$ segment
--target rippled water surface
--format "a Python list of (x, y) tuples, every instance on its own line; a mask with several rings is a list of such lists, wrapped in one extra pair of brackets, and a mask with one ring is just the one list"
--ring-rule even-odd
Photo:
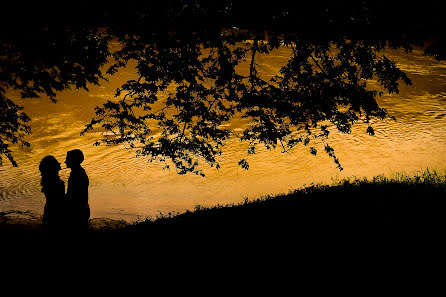
[[(78, 135), (94, 114), (94, 107), (113, 97), (116, 87), (132, 76), (132, 70), (126, 69), (101, 86), (90, 87), (90, 91), (71, 91), (60, 94), (57, 105), (43, 99), (13, 99), (26, 107), (25, 111), (32, 119), (32, 133), (29, 138), (32, 146), (28, 149), (15, 149), (14, 154), (20, 166), (14, 169), (6, 160), (0, 170), (0, 211), (25, 211), (38, 215), (43, 213), (44, 197), (40, 190), (38, 164), (44, 156), (52, 154), (62, 163), (67, 151), (76, 148), (83, 150), (86, 159), (83, 164), (90, 178), (90, 202), (93, 217), (106, 217), (131, 221), (168, 212), (181, 212), (199, 205), (208, 205), (236, 203), (263, 195), (285, 192), (306, 184), (322, 182), (330, 183), (332, 179), (353, 176), (371, 176), (383, 173), (388, 174), (397, 171), (413, 172), (427, 167), (444, 171), (446, 167), (446, 64), (423, 56), (421, 50), (416, 50), (411, 54), (406, 54), (400, 50), (386, 51), (387, 56), (395, 61), (410, 77), (414, 85), (410, 87), (402, 86), (399, 94), (385, 95), (379, 99), (381, 106), (386, 108), (390, 114), (396, 117), (396, 121), (388, 120), (374, 124), (375, 137), (365, 133), (366, 126), (357, 125), (350, 135), (331, 133), (329, 142), (335, 150), (345, 171), (339, 172), (332, 160), (323, 153), (313, 156), (308, 153), (308, 147), (296, 148), (289, 154), (282, 154), (279, 149), (275, 151), (259, 150), (257, 154), (249, 157), (250, 169), (246, 172), (236, 164), (240, 158), (246, 157), (243, 150), (247, 145), (235, 140), (227, 144), (220, 159), (220, 170), (203, 167), (207, 177), (177, 175), (175, 171), (162, 171), (163, 164), (149, 163), (144, 159), (134, 157), (134, 153), (122, 147), (97, 147), (91, 145), (97, 137), (94, 133), (84, 136)], [(290, 53), (284, 48), (261, 60), (263, 75), (275, 75)], [(229, 125), (237, 131), (243, 131), (243, 122), (233, 122)], [(64, 168), (59, 175), (67, 182), (69, 170)]]

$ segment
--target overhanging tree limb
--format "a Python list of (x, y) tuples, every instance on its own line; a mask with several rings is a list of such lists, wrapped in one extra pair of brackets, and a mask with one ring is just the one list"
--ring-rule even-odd
[[(393, 26), (416, 18), (403, 19), (416, 13), (407, 5), (402, 6), (408, 14), (395, 14), (401, 7), (387, 2), (383, 11), (377, 1), (356, 1), (344, 0), (334, 5), (329, 1), (308, 2), (296, 1), (279, 1), (274, 7), (255, 5), (250, 1), (148, 1), (141, 3), (130, 0), (117, 9), (99, 1), (92, 4), (81, 0), (74, 13), (63, 16), (36, 18), (34, 8), (28, 13), (31, 26), (15, 27), (8, 31), (2, 31), (0, 54), (0, 81), (2, 90), (15, 89), (21, 91), (23, 97), (35, 97), (44, 94), (55, 100), (57, 93), (70, 87), (88, 88), (88, 84), (98, 84), (102, 78), (101, 68), (112, 55), (114, 62), (106, 73), (113, 74), (130, 61), (136, 61), (139, 79), (126, 84), (127, 94), (121, 107), (113, 103), (122, 99), (119, 93), (106, 104), (96, 110), (96, 116), (86, 127), (86, 131), (98, 125), (111, 134), (104, 136), (103, 143), (110, 144), (139, 142), (141, 146), (138, 154), (153, 159), (172, 160), (182, 173), (189, 172), (199, 173), (195, 160), (203, 160), (211, 166), (218, 165), (216, 158), (232, 131), (223, 127), (236, 116), (242, 116), (252, 122), (240, 138), (254, 144), (262, 144), (272, 148), (279, 142), (283, 147), (293, 147), (306, 139), (319, 124), (329, 121), (341, 132), (349, 132), (352, 124), (362, 117), (368, 122), (371, 117), (386, 118), (386, 112), (377, 105), (376, 98), (382, 90), (367, 90), (365, 82), (374, 75), (378, 75), (384, 91), (397, 92), (399, 81), (410, 83), (407, 77), (393, 64), (378, 54), (386, 43), (407, 48), (426, 37), (439, 41), (433, 44), (442, 44), (441, 35), (430, 27), (432, 17), (422, 13), (415, 30), (410, 31), (410, 26)], [(292, 55), (273, 80), (264, 80), (256, 69), (256, 57), (282, 46), (292, 46)], [(26, 117), (14, 115), (3, 117), (3, 124), (23, 128), (12, 133), (0, 131), (3, 149), (0, 153), (12, 157), (6, 137), (19, 141), (24, 140), (26, 132)], [(248, 78), (239, 72), (239, 66), (248, 58), (250, 52), (251, 56)], [(171, 91), (164, 105), (151, 112), (155, 104), (159, 104), (160, 94)], [(340, 55), (331, 55), (330, 47), (339, 48)], [(441, 48), (427, 53), (442, 57)], [(115, 49), (110, 44), (111, 38), (121, 46)], [(151, 137), (154, 130), (161, 133), (162, 137)], [(180, 132), (182, 142), (187, 142), (187, 146), (177, 143)], [(132, 135), (122, 136), (123, 131), (132, 131)], [(334, 156), (333, 149), (326, 149), (327, 154)], [(137, 109), (142, 112), (142, 116), (134, 116)], [(173, 117), (172, 110), (178, 110), (177, 117)], [(320, 55), (320, 66), (314, 55)], [(89, 7), (85, 15), (78, 13)], [(433, 16), (440, 16), (437, 8)], [(4, 107), (1, 114), (8, 114)], [(210, 104), (209, 96), (215, 96)], [(256, 41), (248, 45), (247, 40)], [(11, 20), (18, 18), (12, 14)]]

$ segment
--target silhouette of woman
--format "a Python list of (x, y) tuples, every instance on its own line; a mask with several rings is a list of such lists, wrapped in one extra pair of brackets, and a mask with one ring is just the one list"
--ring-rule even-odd
[(88, 230), (88, 222), (90, 215), (90, 208), (88, 202), (88, 195), (89, 179), (84, 169), (79, 165), (84, 161), (84, 156), (81, 150), (75, 149), (67, 152), (65, 164), (69, 168), (71, 168), (71, 172), (68, 181), (66, 197), (69, 209), (72, 230), (82, 232)]
[(58, 174), (61, 169), (60, 163), (52, 156), (50, 155), (43, 158), (40, 163), (39, 168), (42, 177), (41, 182), (42, 190), (40, 191), (44, 193), (46, 199), (46, 203), (44, 208), (43, 223), (45, 231), (52, 233), (60, 231), (64, 227), (65, 203), (65, 184), (60, 178)]

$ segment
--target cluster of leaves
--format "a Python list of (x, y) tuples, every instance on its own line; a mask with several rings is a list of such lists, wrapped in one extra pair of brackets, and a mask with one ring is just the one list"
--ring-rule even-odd
[[(115, 98), (96, 108), (96, 116), (86, 127), (85, 132), (97, 126), (101, 127), (104, 136), (98, 143), (109, 145), (124, 143), (135, 149), (138, 156), (145, 156), (152, 160), (171, 160), (180, 174), (191, 172), (203, 175), (197, 161), (203, 160), (211, 166), (220, 167), (217, 158), (226, 140), (232, 136), (248, 142), (247, 155), (255, 153), (257, 146), (263, 144), (268, 150), (280, 145), (283, 152), (288, 151), (300, 143), (310, 147), (310, 153), (316, 155), (317, 149), (311, 145), (317, 138), (323, 142), (325, 152), (332, 157), (338, 168), (342, 170), (342, 166), (328, 143), (329, 125), (344, 133), (349, 133), (353, 124), (359, 120), (368, 124), (367, 133), (374, 134), (369, 119), (374, 118), (384, 119), (387, 115), (386, 111), (378, 106), (375, 99), (383, 91), (369, 90), (366, 81), (376, 78), (384, 90), (390, 93), (398, 92), (399, 80), (410, 84), (408, 77), (391, 61), (379, 53), (384, 44), (360, 40), (352, 40), (339, 35), (332, 39), (310, 40), (296, 34), (270, 33), (251, 31), (241, 32), (236, 29), (221, 29), (211, 38), (207, 35), (185, 32), (168, 32), (153, 34), (140, 33), (132, 35), (127, 34), (118, 41), (124, 46), (113, 54), (115, 62), (109, 69), (110, 74), (132, 61), (136, 62), (138, 78), (127, 81), (117, 92)], [(277, 76), (267, 80), (259, 74), (258, 55), (265, 55), (281, 47), (291, 48), (291, 55)], [(224, 125), (236, 117), (246, 118), (250, 124), (240, 135), (236, 135)], [(239, 67), (243, 63), (249, 64), (249, 74), (242, 75)], [(245, 158), (238, 163), (246, 170), (250, 165)]]
[[(57, 23), (43, 23), (34, 27), (30, 24), (18, 33), (1, 36), (0, 64), (0, 156), (5, 155), (14, 163), (9, 148), (10, 144), (19, 143), (26, 145), (25, 134), (29, 133), (28, 118), (15, 103), (6, 98), (6, 90), (17, 89), (25, 99), (45, 95), (55, 102), (57, 92), (73, 87), (86, 89), (89, 83), (98, 84), (102, 76), (101, 67), (111, 58), (107, 74), (112, 75), (130, 63), (136, 63), (137, 77), (126, 82), (117, 90), (115, 98), (96, 108), (96, 115), (83, 132), (98, 128), (104, 135), (96, 144), (103, 143), (107, 145), (126, 144), (135, 149), (137, 156), (146, 156), (149, 160), (172, 161), (179, 174), (190, 172), (203, 175), (197, 161), (202, 160), (211, 166), (220, 167), (217, 158), (228, 138), (235, 137), (248, 143), (247, 155), (254, 154), (259, 144), (271, 149), (279, 146), (285, 153), (300, 143), (308, 147), (311, 154), (317, 155), (316, 139), (321, 142), (324, 150), (334, 161), (338, 168), (342, 167), (327, 139), (331, 128), (350, 134), (352, 125), (359, 121), (367, 124), (367, 133), (374, 135), (371, 118), (383, 119), (389, 115), (376, 102), (376, 97), (385, 92), (398, 92), (399, 82), (410, 84), (408, 77), (381, 52), (387, 44), (407, 47), (418, 37), (406, 34), (409, 27), (399, 26), (406, 21), (395, 13), (400, 6), (385, 5), (381, 2), (344, 0), (298, 3), (288, 0), (277, 0), (274, 6), (263, 6), (253, 1), (230, 1), (175, 0), (141, 2), (130, 0), (123, 6), (114, 7), (101, 0), (92, 4), (82, 0), (69, 18), (68, 26), (60, 26), (64, 22), (60, 15)], [(275, 77), (267, 79), (261, 75), (259, 58), (281, 47), (289, 48), (291, 55)], [(239, 135), (235, 135), (226, 124), (238, 117), (244, 118), (251, 124)], [(380, 90), (371, 90), (367, 82), (372, 79), (382, 84)], [(442, 46), (427, 53), (442, 58)], [(110, 40), (120, 43), (119, 49), (111, 51)], [(238, 163), (245, 169), (249, 168), (248, 160), (243, 159)], [(240, 72), (241, 64), (248, 65), (248, 73)], [(98, 31), (97, 26), (102, 26), (107, 31)]]
[(10, 149), (10, 144), (18, 144), (22, 146), (29, 146), (30, 144), (25, 140), (25, 136), (30, 133), (30, 126), (26, 124), (31, 119), (26, 114), (22, 112), (23, 107), (17, 105), (9, 99), (5, 97), (3, 93), (0, 91), (0, 165), (2, 165), (2, 160), (1, 155), (6, 156), (14, 166), (17, 166)]
[(2, 155), (7, 157), (13, 165), (18, 166), (11, 153), (10, 146), (16, 144), (23, 146), (31, 145), (25, 140), (31, 129), (29, 124), (30, 118), (23, 112), (23, 108), (9, 98), (14, 89), (21, 98), (38, 98), (42, 96), (48, 97), (52, 102), (56, 102), (56, 93), (73, 87), (87, 89), (87, 84), (99, 84), (99, 80), (103, 78), (100, 68), (106, 61), (109, 54), (108, 49), (108, 39), (101, 35), (98, 30), (89, 28), (67, 28), (55, 25), (39, 27), (28, 27), (24, 30), (18, 30), (12, 34), (1, 34), (0, 57), (0, 162), (2, 159)]

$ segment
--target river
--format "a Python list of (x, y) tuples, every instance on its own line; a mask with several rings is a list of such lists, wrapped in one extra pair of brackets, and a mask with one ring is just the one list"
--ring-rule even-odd
[[(224, 147), (223, 154), (219, 158), (221, 169), (208, 168), (203, 164), (206, 177), (191, 175), (179, 175), (174, 171), (162, 170), (164, 164), (147, 162), (144, 158), (135, 158), (134, 152), (126, 150), (123, 146), (109, 147), (92, 145), (98, 134), (93, 133), (80, 137), (83, 127), (94, 116), (94, 107), (113, 97), (116, 88), (133, 74), (131, 67), (123, 70), (100, 86), (90, 86), (90, 92), (76, 90), (60, 93), (57, 105), (45, 99), (22, 99), (11, 94), (13, 100), (25, 107), (25, 111), (31, 118), (32, 133), (28, 139), (32, 147), (23, 149), (14, 148), (13, 154), (20, 167), (14, 168), (5, 159), (0, 167), (0, 212), (24, 212), (37, 216), (43, 213), (44, 197), (40, 190), (39, 162), (45, 156), (51, 154), (63, 163), (67, 151), (76, 148), (81, 149), (86, 157), (83, 166), (90, 177), (90, 203), (93, 218), (107, 217), (131, 222), (169, 213), (178, 213), (194, 209), (196, 205), (207, 206), (243, 202), (246, 198), (254, 199), (264, 195), (281, 193), (313, 183), (330, 183), (334, 180), (352, 176), (369, 177), (380, 174), (390, 175), (395, 172), (411, 173), (429, 168), (444, 171), (446, 167), (446, 63), (423, 56), (422, 49), (415, 49), (410, 55), (401, 50), (388, 50), (384, 53), (408, 74), (414, 86), (401, 86), (399, 94), (384, 95), (377, 100), (396, 120), (385, 120), (374, 124), (375, 136), (369, 136), (364, 125), (355, 125), (351, 134), (330, 133), (329, 143), (334, 149), (344, 169), (341, 173), (330, 158), (321, 151), (316, 157), (308, 153), (308, 147), (297, 147), (288, 154), (281, 153), (279, 149), (271, 152), (260, 148), (256, 154), (249, 157), (250, 168), (246, 171), (237, 165), (237, 161), (245, 156), (246, 145), (237, 140), (231, 141)], [(277, 74), (279, 68), (290, 55), (284, 48), (260, 59), (261, 70), (265, 76)], [(230, 126), (236, 131), (243, 131), (243, 123), (231, 122)], [(67, 182), (69, 171), (64, 165), (60, 175)]]

